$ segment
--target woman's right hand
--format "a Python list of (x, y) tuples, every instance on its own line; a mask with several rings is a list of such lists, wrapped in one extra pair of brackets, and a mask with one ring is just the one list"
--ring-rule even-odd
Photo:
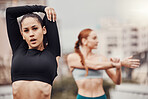
[(118, 69), (121, 68), (121, 63), (119, 58), (110, 58), (110, 60), (112, 63), (113, 67), (118, 68)]
[(129, 56), (131, 57), (126, 58), (121, 61), (122, 66), (129, 68), (136, 68), (140, 66), (140, 60), (138, 59), (133, 59), (133, 56)]
[(45, 10), (48, 20), (52, 21), (52, 19), (54, 23), (56, 20), (56, 13), (54, 9), (55, 8), (47, 7), (46, 6)]

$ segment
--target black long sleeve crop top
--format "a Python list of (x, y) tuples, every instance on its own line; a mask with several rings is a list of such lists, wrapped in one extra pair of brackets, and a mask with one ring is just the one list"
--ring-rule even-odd
[(19, 26), (17, 20), (17, 18), (25, 14), (35, 12), (42, 12), (44, 13), (45, 6), (34, 5), (32, 6), (26, 6), (10, 7), (6, 9), (6, 16), (7, 28), (8, 36), (12, 50), (13, 55), (12, 59), (11, 68), (11, 78), (12, 82), (19, 80), (36, 80), (48, 83), (51, 85), (52, 85), (54, 79), (57, 75), (57, 67), (56, 56), (60, 56), (60, 44), (57, 26), (56, 23), (56, 22), (49, 21), (45, 14), (43, 21), (45, 25), (47, 32), (47, 36), (48, 44), (46, 48), (42, 51), (40, 51), (36, 49), (28, 49), (28, 44), (24, 41), (22, 36), (20, 32)]

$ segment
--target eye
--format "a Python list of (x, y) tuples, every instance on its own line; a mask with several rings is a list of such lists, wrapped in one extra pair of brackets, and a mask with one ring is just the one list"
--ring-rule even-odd
[(25, 28), (24, 32), (28, 32), (30, 30), (26, 29)]
[(96, 36), (92, 38), (94, 39), (94, 40), (98, 38)]
[(39, 28), (34, 27), (33, 30), (37, 30)]

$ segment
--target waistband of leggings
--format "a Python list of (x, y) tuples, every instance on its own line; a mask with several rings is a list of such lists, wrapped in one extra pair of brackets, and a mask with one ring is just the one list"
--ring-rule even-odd
[(83, 96), (79, 94), (78, 93), (77, 97), (81, 97), (87, 99), (107, 99), (106, 94), (96, 97), (89, 97)]

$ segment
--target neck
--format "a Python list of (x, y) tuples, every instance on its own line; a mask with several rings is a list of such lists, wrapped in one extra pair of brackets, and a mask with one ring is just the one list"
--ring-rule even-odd
[(43, 41), (37, 48), (37, 50), (41, 50), (40, 51), (44, 50), (44, 48)]
[(45, 49), (44, 48), (43, 41), (40, 45), (34, 48), (29, 46), (29, 49), (36, 49), (41, 51)]
[(86, 46), (82, 46), (81, 49), (81, 53), (82, 53), (84, 57), (88, 57), (92, 52), (91, 53), (92, 50)]

